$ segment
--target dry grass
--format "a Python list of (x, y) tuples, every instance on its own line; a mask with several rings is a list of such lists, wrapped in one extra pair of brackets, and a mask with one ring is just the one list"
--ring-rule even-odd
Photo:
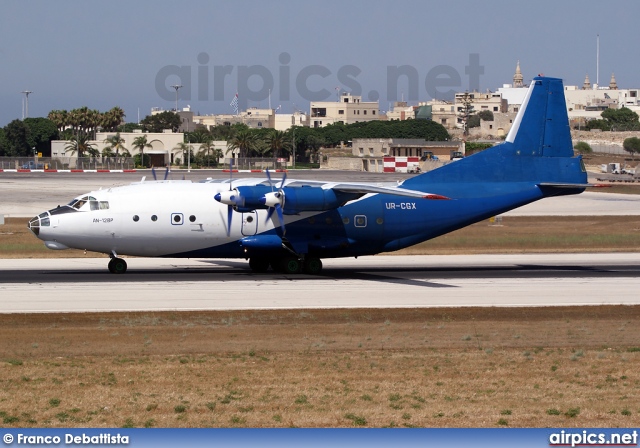
[(6, 426), (68, 426), (251, 427), (454, 426), (489, 427), (506, 425), (521, 427), (569, 426), (592, 427), (633, 426), (640, 412), (640, 338), (636, 329), (640, 307), (606, 307), (539, 309), (468, 309), (275, 311), (34, 315), (0, 315), (0, 338), (4, 341), (0, 353), (0, 413)]
[[(454, 427), (607, 427), (636, 425), (640, 411), (640, 334), (637, 329), (640, 306), (573, 307), (569, 308), (264, 311), (222, 312), (0, 315), (0, 418), (6, 427), (290, 427), (417, 426)], [(504, 218), (502, 228), (481, 223), (416, 247), (419, 253), (583, 251), (637, 251), (640, 247), (639, 217), (585, 217), (579, 218)], [(48, 251), (26, 228), (26, 220), (11, 220), (0, 229), (0, 257), (82, 256), (82, 251)]]

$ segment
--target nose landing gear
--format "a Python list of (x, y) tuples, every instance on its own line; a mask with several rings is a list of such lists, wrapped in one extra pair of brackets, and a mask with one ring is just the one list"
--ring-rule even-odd
[(125, 260), (117, 257), (117, 255), (113, 250), (110, 256), (111, 258), (108, 264), (108, 270), (113, 274), (122, 274), (126, 272), (127, 268), (127, 264)]

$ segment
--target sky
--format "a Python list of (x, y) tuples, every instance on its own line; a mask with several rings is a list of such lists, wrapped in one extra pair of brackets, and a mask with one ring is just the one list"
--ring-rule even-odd
[[(368, 1), (352, 0), (280, 1), (156, 0), (149, 2), (78, 0), (1, 0), (0, 13), (0, 127), (26, 114), (24, 91), (28, 91), (28, 116), (45, 116), (52, 110), (86, 107), (105, 111), (117, 105), (125, 110), (127, 122), (136, 122), (150, 113), (151, 108), (174, 109), (178, 84), (178, 108), (189, 106), (196, 114), (233, 113), (232, 101), (237, 92), (239, 107), (279, 108), (278, 113), (309, 111), (310, 101), (335, 101), (341, 91), (361, 95), (363, 101), (379, 100), (381, 110), (388, 110), (394, 101), (403, 99), (411, 104), (435, 98), (448, 99), (454, 91), (494, 90), (511, 81), (518, 60), (526, 82), (539, 74), (563, 78), (566, 85), (582, 85), (587, 73), (594, 84), (599, 73), (600, 85), (607, 85), (613, 71), (620, 88), (640, 88), (640, 62), (636, 47), (640, 41), (640, 3), (635, 0), (544, 0), (530, 1), (424, 0)], [(599, 34), (599, 72), (595, 69)]]

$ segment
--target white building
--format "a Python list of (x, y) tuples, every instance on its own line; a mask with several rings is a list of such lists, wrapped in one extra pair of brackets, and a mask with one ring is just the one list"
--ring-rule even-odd
[[(139, 149), (135, 148), (133, 142), (135, 138), (143, 135), (147, 137), (147, 142), (152, 146), (144, 149), (144, 154), (149, 156), (151, 165), (153, 166), (160, 167), (173, 163), (175, 157), (182, 157), (182, 151), (177, 148), (178, 144), (184, 141), (184, 133), (174, 133), (168, 130), (162, 133), (145, 133), (138, 130), (130, 133), (120, 133), (121, 137), (124, 141), (123, 145), (130, 154), (134, 156), (140, 153)], [(70, 154), (64, 149), (70, 142), (62, 140), (55, 140), (51, 142), (52, 158), (57, 159), (63, 159), (68, 158), (77, 159), (77, 154)], [(98, 132), (95, 140), (89, 141), (100, 153), (110, 145), (104, 141), (117, 133), (113, 132)], [(225, 146), (226, 152), (226, 141)]]
[(310, 127), (322, 127), (336, 123), (350, 124), (365, 121), (373, 121), (379, 119), (379, 107), (378, 102), (361, 102), (361, 96), (355, 96), (348, 93), (342, 93), (338, 102), (311, 102), (310, 107)]
[(407, 102), (403, 101), (396, 101), (390, 111), (389, 110), (386, 114), (388, 120), (398, 120), (402, 121), (415, 118), (415, 111), (413, 106), (409, 106)]

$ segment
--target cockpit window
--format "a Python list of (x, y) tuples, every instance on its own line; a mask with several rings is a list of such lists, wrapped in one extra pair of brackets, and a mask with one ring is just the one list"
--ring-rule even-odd
[(85, 196), (79, 199), (74, 199), (67, 205), (77, 210), (79, 210), (83, 208), (88, 201), (89, 205), (89, 209), (93, 211), (96, 210), (104, 210), (109, 209), (109, 203), (106, 201), (98, 201), (95, 197), (91, 196)]
[(80, 209), (84, 206), (87, 201), (83, 197), (83, 199), (78, 200), (71, 206), (74, 208), (79, 210)]

